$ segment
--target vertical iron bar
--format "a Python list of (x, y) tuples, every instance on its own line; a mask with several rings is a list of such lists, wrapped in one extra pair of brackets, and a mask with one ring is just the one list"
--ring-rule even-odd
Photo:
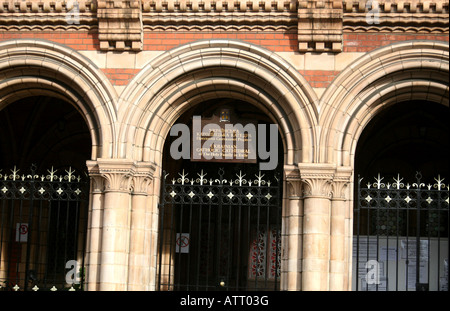
[(41, 236), (42, 216), (43, 207), (44, 201), (42, 197), (39, 201), (38, 222), (36, 231), (37, 233), (36, 241), (37, 241), (36, 245), (35, 256), (34, 261), (36, 266), (35, 270), (36, 272), (36, 276), (37, 280), (39, 280), (38, 276), (40, 275), (41, 264), (40, 260), (41, 248)]
[[(192, 197), (189, 202), (189, 222), (188, 229), (190, 240), (192, 237), (192, 223), (193, 203), (193, 197)], [(191, 269), (190, 265), (191, 257), (191, 251), (189, 251), (187, 255), (187, 269), (186, 267), (187, 273), (187, 278), (186, 282), (187, 286), (187, 290), (189, 291), (190, 283), (190, 279)], [(180, 242), (180, 247), (179, 249), (181, 254), (181, 240)], [(180, 231), (180, 238), (182, 233)], [(198, 195), (200, 196), (200, 192)]]
[[(376, 201), (376, 224), (377, 222), (379, 228), (381, 229), (380, 213), (380, 209), (382, 210), (381, 200), (381, 196), (382, 190), (380, 186), (377, 190)], [(379, 231), (377, 227), (376, 230), (376, 259), (379, 260), (379, 235), (380, 229)], [(379, 287), (378, 282), (376, 282), (375, 287), (375, 291), (378, 291)]]
[[(407, 203), (406, 206), (406, 281), (405, 285), (406, 287), (406, 291), (409, 291), (408, 285), (409, 261), (409, 206), (408, 208), (409, 203)], [(409, 197), (409, 191), (407, 191), (407, 197)]]
[[(219, 203), (217, 213), (218, 213), (217, 218), (217, 233), (215, 239), (216, 237), (216, 249), (214, 263), (214, 267), (215, 266), (213, 270), (215, 271), (216, 277), (214, 280), (216, 286), (219, 284), (220, 280), (220, 255), (221, 247), (222, 247), (220, 239), (221, 239), (222, 223), (222, 200), (220, 200)], [(223, 190), (222, 185), (218, 186), (220, 187), (221, 191)]]
[[(386, 270), (386, 291), (389, 291), (389, 260), (388, 262), (389, 256), (389, 240), (390, 234), (389, 219), (391, 214), (390, 211), (390, 204), (391, 203), (387, 202), (386, 211), (387, 216), (386, 231), (386, 256), (385, 260)], [(387, 195), (390, 197), (391, 192), (389, 188), (386, 191)]]
[[(50, 259), (51, 261), (50, 254), (50, 227), (52, 212), (52, 205), (51, 194), (50, 197), (48, 201), (48, 205), (47, 226), (47, 231), (46, 251), (45, 270), (44, 283), (44, 287), (47, 287), (47, 281), (49, 277)], [(50, 190), (51, 188), (51, 184), (49, 188)]]
[[(209, 204), (208, 211), (208, 227), (207, 236), (206, 257), (206, 267), (205, 272), (206, 278), (205, 282), (206, 290), (209, 290), (209, 266), (211, 253), (212, 251), (210, 247), (211, 235), (211, 226), (212, 208), (211, 204)], [(218, 195), (219, 201), (222, 200), (221, 192), (219, 188), (217, 189), (219, 190)]]
[(421, 176), (418, 172), (416, 176), (417, 180), (416, 202), (416, 257), (416, 291), (419, 289), (420, 285), (420, 223), (421, 203), (421, 192), (420, 190), (421, 186), (420, 182), (421, 180), (420, 176)]
[[(265, 242), (266, 246), (265, 255), (264, 253), (266, 260), (265, 265), (264, 286), (265, 291), (267, 289), (267, 285), (268, 277), (271, 271), (271, 260), (270, 256), (271, 248), (270, 242), (271, 244), (271, 240), (270, 236), (271, 234), (270, 221), (269, 223), (270, 217), (270, 204), (269, 200), (267, 200), (266, 211), (266, 240)], [(260, 186), (258, 189), (258, 195), (259, 199), (262, 196)], [(270, 193), (270, 186), (268, 186), (268, 190)]]
[[(199, 290), (200, 270), (201, 253), (202, 247), (202, 220), (202, 205), (201, 203), (198, 207), (198, 212), (199, 216), (198, 221), (198, 235), (197, 242), (198, 240), (197, 253), (197, 267), (196, 269), (197, 273), (196, 288), (197, 292)], [(211, 198), (208, 204), (210, 205), (211, 203)]]
[(60, 232), (60, 218), (61, 206), (61, 202), (59, 199), (58, 202), (56, 219), (57, 223), (56, 225), (55, 242), (55, 254), (53, 272), (53, 286), (55, 286), (56, 280), (57, 270), (59, 255), (59, 241), (58, 236)]
[[(257, 208), (257, 212), (256, 229), (256, 238), (257, 248), (258, 246), (259, 237), (260, 231), (260, 206), (258, 203)], [(253, 289), (257, 289), (258, 287), (258, 270), (256, 271), (255, 280), (255, 285), (254, 283), (255, 288)], [(258, 251), (259, 253), (259, 248)]]
[[(228, 243), (228, 259), (226, 277), (226, 289), (228, 290), (231, 286), (230, 282), (231, 278), (230, 275), (230, 271), (232, 266), (231, 263), (235, 260), (232, 256), (233, 252), (232, 251), (232, 247), (235, 243), (232, 243), (232, 236), (234, 235), (232, 231), (232, 213), (233, 209), (231, 203), (228, 207), (229, 212), (228, 215)], [(240, 203), (239, 201), (239, 207), (241, 204)]]
[(15, 241), (15, 230), (14, 225), (15, 203), (14, 199), (16, 194), (12, 192), (12, 200), (10, 201), (11, 205), (10, 221), (9, 221), (11, 228), (7, 228), (9, 232), (9, 245), (8, 258), (7, 277), (8, 281), (12, 286), (13, 280), (12, 282), (12, 277), (10, 274), (11, 269), (12, 257), (13, 249)]
[[(277, 172), (275, 176), (278, 183), (276, 187), (275, 186), (276, 192), (276, 196), (275, 194), (276, 199), (275, 210), (275, 222), (276, 220), (275, 229), (275, 268), (274, 279), (275, 283), (274, 286), (274, 290), (277, 291), (278, 289), (278, 272), (281, 267), (279, 267), (279, 263), (278, 258), (279, 258), (278, 247), (278, 243), (281, 243), (281, 226), (279, 224), (279, 214), (283, 212), (281, 210), (280, 208), (280, 204), (282, 207), (282, 200), (281, 196), (282, 191), (281, 187), (283, 182), (281, 175)], [(278, 236), (279, 238), (280, 240), (278, 240)]]
[[(7, 225), (5, 225), (5, 218), (7, 218), (6, 214), (7, 212), (7, 208), (5, 208), (5, 204), (8, 202), (6, 196), (6, 194), (3, 201), (2, 199), (2, 205), (1, 214), (2, 216), (0, 228), (0, 263), (2, 262), (3, 248), (4, 236), (4, 232), (7, 227)], [(1, 266), (0, 267), (0, 268), (3, 267), (3, 269), (6, 269), (5, 265)]]
[[(448, 202), (447, 204), (447, 263), (449, 267), (450, 264), (450, 210)], [(450, 278), (450, 267), (447, 268), (447, 285)], [(449, 199), (449, 192), (447, 189), (447, 199)], [(448, 284), (447, 286), (447, 292), (448, 290)], [(447, 188), (448, 190), (448, 186), (447, 184)]]
[[(176, 288), (180, 289), (181, 277), (181, 245), (177, 248), (177, 235), (175, 235), (175, 252), (176, 253), (178, 248), (178, 250), (178, 254), (174, 256), (176, 256), (178, 260), (175, 267), (175, 271), (174, 271), (177, 275), (177, 277)], [(183, 190), (183, 198), (179, 212), (179, 217), (178, 219), (179, 223), (179, 227), (178, 234), (179, 234), (178, 238), (180, 238), (182, 233), (183, 225), (184, 202), (184, 196), (185, 194)]]
[(356, 280), (355, 278), (356, 291), (360, 290), (359, 289), (359, 249), (360, 227), (361, 226), (360, 221), (362, 205), (361, 204), (361, 183), (362, 179), (361, 179), (359, 174), (358, 173), (357, 188), (357, 203), (356, 207), (357, 219), (357, 230), (356, 251)]
[[(252, 207), (248, 205), (247, 220), (247, 243), (246, 252), (249, 252), (248, 259), (247, 259), (250, 263), (251, 265), (252, 261), (251, 259), (252, 253), (251, 255), (252, 247), (252, 242), (253, 244), (251, 233), (251, 217)], [(248, 274), (250, 273), (251, 275), (252, 271), (252, 267), (250, 266), (247, 272), (247, 279), (245, 283), (245, 289), (248, 290), (249, 286), (249, 279)], [(257, 240), (257, 235), (258, 233), (256, 231), (256, 242)]]
[(29, 211), (28, 224), (28, 234), (27, 239), (26, 256), (25, 275), (25, 279), (24, 290), (27, 291), (28, 287), (29, 276), (30, 262), (30, 256), (32, 240), (33, 221), (34, 197), (35, 188), (34, 179), (34, 175), (35, 171), (32, 167), (31, 173), (32, 172), (31, 176), (30, 185)]
[(63, 269), (65, 268), (65, 264), (68, 260), (68, 250), (70, 245), (69, 244), (69, 225), (70, 205), (70, 201), (67, 201), (66, 204), (65, 211), (63, 212), (67, 213), (65, 215), (65, 229), (64, 236), (65, 234), (64, 244), (64, 248)]
[[(369, 259), (370, 255), (370, 228), (371, 230), (370, 221), (370, 215), (371, 211), (370, 202), (368, 202), (367, 215), (367, 224), (366, 243), (367, 247), (366, 254), (366, 264)], [(365, 291), (368, 291), (368, 284), (366, 281), (365, 287), (366, 287)], [(366, 275), (368, 273), (367, 268), (365, 268)], [(369, 192), (370, 188), (369, 190), (368, 188), (368, 194)]]
[(240, 244), (241, 238), (241, 219), (242, 205), (239, 205), (238, 208), (238, 212), (237, 231), (237, 241), (239, 241), (237, 251), (237, 262), (236, 281), (236, 290), (239, 290), (240, 273), (241, 261), (241, 242)]
[[(16, 234), (19, 233), (18, 236), (19, 239), (17, 243), (18, 243), (18, 249), (16, 261), (16, 284), (20, 283), (19, 269), (21, 262), (20, 263), (22, 250), (21, 243), (21, 241), (20, 232), (16, 232)], [(20, 231), (20, 226), (22, 222), (23, 211), (24, 193), (26, 192), (23, 192), (20, 197), (19, 215), (19, 219), (18, 219), (19, 229)], [(24, 184), (21, 184), (23, 189)], [(15, 228), (15, 230), (18, 230), (18, 228)]]
[(400, 225), (399, 221), (400, 215), (399, 217), (400, 208), (399, 199), (400, 193), (400, 189), (396, 189), (399, 190), (396, 192), (395, 199), (396, 219), (396, 281), (395, 279), (396, 285), (396, 291), (398, 291), (399, 281), (399, 274), (398, 276), (399, 270), (399, 237), (400, 233), (399, 226)]

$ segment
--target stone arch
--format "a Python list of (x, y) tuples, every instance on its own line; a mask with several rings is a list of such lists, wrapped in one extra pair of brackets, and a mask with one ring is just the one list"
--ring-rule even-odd
[(211, 98), (228, 97), (243, 100), (255, 105), (268, 114), (279, 126), (285, 149), (285, 164), (293, 164), (301, 162), (312, 162), (314, 158), (315, 126), (317, 122), (316, 95), (303, 77), (286, 62), (274, 53), (251, 44), (238, 41), (220, 40), (210, 40), (191, 43), (174, 49), (158, 57), (146, 66), (127, 87), (122, 94), (119, 107), (125, 107), (118, 112), (123, 122), (119, 136), (120, 149), (119, 156), (131, 158), (137, 161), (149, 161), (160, 165), (164, 141), (172, 125), (182, 113), (194, 105)]
[(114, 104), (117, 99), (117, 94), (104, 74), (89, 60), (74, 50), (59, 44), (45, 40), (23, 39), (11, 40), (0, 43), (0, 109), (22, 98), (32, 96), (48, 96), (62, 99), (73, 105), (81, 114), (89, 128), (92, 142), (92, 159), (99, 157), (112, 157), (113, 144), (115, 135), (113, 127), (116, 119), (116, 113)]
[(415, 41), (395, 44), (375, 50), (363, 56), (352, 64), (337, 77), (326, 91), (321, 100), (324, 107), (319, 123), (323, 129), (319, 145), (323, 147), (319, 155), (321, 162), (335, 163), (339, 166), (354, 166), (354, 161), (356, 146), (361, 133), (374, 116), (383, 110), (396, 103), (413, 100), (424, 100), (449, 106), (449, 53), (447, 44), (433, 41)]

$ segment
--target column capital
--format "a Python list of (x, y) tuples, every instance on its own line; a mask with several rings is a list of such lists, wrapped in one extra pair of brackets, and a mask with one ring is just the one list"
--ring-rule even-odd
[(135, 194), (148, 195), (149, 186), (152, 182), (155, 169), (155, 166), (149, 163), (139, 162), (135, 164), (136, 172), (132, 178), (131, 183), (132, 192)]
[(302, 196), (302, 181), (300, 175), (300, 173), (298, 167), (293, 165), (285, 165), (284, 168), (285, 179), (287, 183), (288, 186), (287, 191), (287, 195), (289, 199), (300, 199)]
[(98, 180), (100, 176), (103, 180), (104, 191), (130, 192), (131, 188), (131, 178), (135, 173), (135, 165), (133, 161), (125, 159), (104, 159), (100, 158), (95, 161), (87, 161), (88, 172), (91, 177)]
[(354, 170), (350, 167), (338, 167), (335, 174), (332, 185), (332, 192), (333, 200), (345, 200), (346, 196), (345, 192), (349, 183), (351, 182), (352, 175)]
[(332, 190), (331, 184), (332, 184), (335, 174), (336, 170), (336, 166), (331, 164), (305, 163), (299, 163), (298, 166), (300, 174), (301, 179), (304, 185), (303, 193), (304, 197), (314, 197), (331, 198)]

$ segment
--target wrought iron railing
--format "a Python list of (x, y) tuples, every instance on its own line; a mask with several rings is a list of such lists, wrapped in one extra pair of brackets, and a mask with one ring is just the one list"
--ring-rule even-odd
[(44, 174), (38, 174), (34, 164), (29, 173), (24, 173), (15, 167), (10, 170), (0, 170), (0, 290), (46, 290), (83, 289), (85, 240), (87, 224), (87, 207), (89, 190), (86, 176), (76, 175), (72, 168), (58, 169), (51, 168)]
[[(278, 175), (269, 177), (269, 173), (252, 174), (254, 178), (245, 178), (251, 174), (240, 171), (233, 176), (222, 168), (217, 174), (211, 177), (202, 170), (192, 179), (184, 170), (175, 177), (165, 175), (163, 180), (160, 216), (159, 266), (157, 280), (157, 290), (262, 290), (267, 289), (274, 290), (279, 288), (281, 253), (281, 182)], [(231, 177), (225, 177), (226, 172)]]
[(415, 181), (407, 183), (397, 174), (389, 183), (386, 178), (379, 175), (373, 181), (366, 182), (363, 178), (358, 178), (357, 203), (354, 212), (354, 241), (353, 245), (354, 289), (359, 290), (448, 290), (449, 226), (449, 185), (444, 183), (444, 179), (439, 176), (431, 183), (422, 182), (422, 174), (417, 173)]

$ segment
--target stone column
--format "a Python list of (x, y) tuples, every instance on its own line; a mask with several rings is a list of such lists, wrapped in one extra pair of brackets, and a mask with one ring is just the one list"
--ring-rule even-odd
[(131, 178), (134, 174), (134, 165), (132, 161), (123, 159), (99, 159), (94, 163), (90, 163), (91, 168), (90, 173), (96, 176), (101, 176), (104, 182), (101, 242), (100, 248), (101, 252), (99, 283), (99, 290), (106, 290), (110, 291), (127, 290), (128, 257), (129, 247), (130, 210), (131, 200), (130, 192), (131, 182)]
[(327, 291), (329, 288), (329, 270), (330, 248), (330, 219), (331, 197), (331, 185), (335, 170), (335, 166), (327, 164), (299, 164), (300, 175), (303, 182), (304, 207), (303, 220), (303, 251), (302, 274), (302, 290), (307, 291)]
[(148, 248), (146, 244), (152, 243), (146, 233), (146, 228), (152, 224), (148, 223), (147, 212), (151, 207), (149, 206), (148, 193), (150, 184), (153, 178), (154, 167), (150, 164), (137, 164), (137, 171), (132, 180), (132, 198), (130, 240), (130, 246), (128, 278), (128, 290), (134, 290), (143, 291), (150, 282), (149, 267), (150, 269), (150, 254), (146, 251)]
[(86, 256), (86, 286), (88, 291), (95, 291), (99, 289), (100, 262), (101, 256), (101, 245), (102, 223), (102, 212), (103, 182), (103, 178), (100, 176), (90, 172), (91, 190), (89, 204), (87, 237)]
[(287, 251), (283, 252), (282, 261), (283, 259), (282, 271), (284, 271), (282, 278), (282, 289), (285, 290), (297, 291), (301, 290), (302, 271), (302, 245), (303, 215), (302, 184), (300, 177), (299, 172), (297, 167), (285, 166), (285, 175), (287, 187), (286, 192), (287, 199), (284, 201), (287, 206), (283, 212), (284, 225), (283, 244)]
[(329, 289), (332, 291), (340, 291), (347, 290), (346, 285), (347, 272), (346, 266), (348, 263), (346, 259), (346, 249), (345, 245), (346, 233), (346, 216), (347, 202), (348, 198), (346, 193), (347, 187), (350, 182), (352, 172), (351, 168), (342, 167), (337, 169), (332, 185), (331, 217), (330, 242), (330, 277)]

